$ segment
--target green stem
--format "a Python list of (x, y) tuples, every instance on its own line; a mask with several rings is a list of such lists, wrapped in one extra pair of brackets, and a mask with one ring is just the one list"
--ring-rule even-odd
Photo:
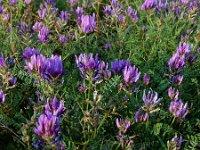
[(171, 127), (175, 121), (176, 118), (175, 115), (170, 125)]

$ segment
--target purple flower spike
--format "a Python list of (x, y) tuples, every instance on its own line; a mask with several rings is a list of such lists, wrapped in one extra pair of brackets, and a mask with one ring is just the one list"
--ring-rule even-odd
[(142, 4), (141, 9), (143, 10), (152, 9), (155, 5), (156, 4), (155, 0), (144, 0), (146, 1)]
[(181, 84), (183, 80), (183, 75), (181, 73), (174, 75), (171, 79), (172, 83), (175, 84), (181, 85)]
[(64, 22), (68, 20), (68, 16), (67, 11), (61, 11), (61, 13), (59, 17), (59, 22)]
[(112, 49), (112, 45), (110, 43), (106, 43), (104, 47), (105, 47), (106, 50), (108, 50)]
[(176, 50), (177, 50), (177, 53), (181, 56), (183, 56), (191, 51), (192, 47), (193, 46), (189, 45), (190, 44), (185, 42), (182, 44), (181, 42), (179, 45)]
[(82, 16), (84, 12), (83, 8), (81, 7), (77, 7), (76, 12), (76, 13), (78, 16)]
[(0, 91), (0, 101), (3, 105), (5, 101), (6, 93), (5, 95), (1, 89)]
[(146, 112), (144, 112), (141, 108), (136, 112), (135, 117), (136, 124), (137, 123), (142, 122), (145, 122), (146, 121), (148, 117), (148, 113)]
[(43, 27), (43, 26), (42, 22), (35, 22), (34, 26), (33, 24), (33, 29), (35, 32), (39, 32)]
[(129, 16), (136, 22), (138, 22), (137, 10), (133, 9), (130, 5), (128, 8), (128, 16)]
[(76, 0), (68, 0), (68, 2), (72, 5), (76, 3)]
[(16, 85), (17, 79), (16, 77), (12, 77), (10, 74), (7, 78), (8, 80), (8, 85), (11, 87)]
[(171, 141), (171, 142), (175, 143), (175, 147), (178, 149), (180, 149), (183, 141), (182, 142), (182, 137), (181, 135), (178, 139), (177, 135), (173, 137)]
[(130, 61), (128, 60), (116, 60), (112, 62), (111, 63), (111, 69), (113, 73), (122, 73), (124, 69), (126, 66), (130, 66)]
[(39, 32), (38, 35), (38, 39), (39, 37), (40, 42), (44, 43), (48, 43), (48, 39), (50, 31), (45, 27), (43, 26)]
[(47, 8), (43, 8), (43, 5), (40, 5), (40, 9), (37, 11), (38, 15), (40, 18), (40, 19), (44, 19), (48, 12)]
[(148, 85), (150, 81), (150, 76), (149, 75), (145, 73), (143, 79), (143, 83), (146, 85)]
[(112, 0), (111, 3), (111, 4), (114, 8), (118, 7), (118, 4), (116, 0)]
[(106, 5), (103, 10), (103, 13), (106, 15), (111, 15), (112, 10), (110, 5)]
[(175, 53), (170, 59), (168, 63), (168, 64), (170, 68), (171, 69), (173, 70), (178, 69), (176, 70), (184, 68), (185, 64), (185, 58), (184, 57), (180, 57), (178, 53)]
[(43, 55), (39, 54), (41, 55), (35, 55), (31, 56), (30, 61), (25, 62), (27, 66), (28, 72), (33, 72), (34, 70), (37, 71), (42, 77), (44, 74), (46, 69), (47, 61), (46, 59)]
[(31, 0), (24, 0), (24, 3), (28, 5), (31, 3)]
[(150, 110), (154, 109), (152, 108), (154, 107), (160, 103), (161, 99), (159, 98), (158, 97), (158, 93), (154, 91), (151, 89), (147, 92), (144, 90), (143, 95), (143, 100), (147, 109)]
[(158, 11), (165, 10), (167, 7), (167, 1), (165, 0), (157, 0), (156, 3), (156, 10)]
[(187, 115), (189, 111), (188, 109), (188, 105), (187, 102), (184, 106), (184, 103), (180, 100), (178, 101), (172, 101), (170, 104), (169, 110), (175, 117), (184, 119), (186, 115)]
[(62, 44), (67, 42), (68, 40), (68, 38), (64, 35), (59, 35), (59, 42)]
[(0, 14), (2, 14), (4, 9), (1, 3), (0, 4)]
[(178, 88), (176, 91), (175, 88), (171, 87), (168, 89), (168, 96), (169, 96), (171, 100), (178, 100), (179, 93)]
[(95, 28), (96, 24), (95, 18), (95, 14), (92, 15), (94, 16), (88, 15), (82, 15), (80, 19), (81, 19), (80, 22), (80, 26), (83, 32), (88, 33), (93, 32)]
[(126, 66), (123, 71), (123, 74), (124, 80), (128, 85), (135, 84), (139, 79), (141, 72), (139, 72), (139, 70), (134, 64), (133, 68), (132, 66)]
[(125, 134), (127, 131), (127, 130), (130, 126), (131, 125), (129, 120), (125, 119), (126, 120), (118, 119), (117, 117), (116, 122), (116, 124), (117, 128)]
[(47, 114), (42, 114), (39, 118), (37, 124), (36, 122), (36, 127), (34, 128), (34, 132), (38, 135), (43, 137), (43, 139), (50, 138), (52, 138), (58, 134), (60, 122), (59, 118), (58, 118), (55, 116), (50, 114), (46, 115)]
[(64, 103), (56, 98), (55, 96), (51, 103), (50, 104), (48, 100), (48, 102), (45, 106), (45, 113), (48, 114), (50, 113), (54, 115), (55, 116), (59, 117), (63, 115), (65, 111)]
[(77, 66), (79, 69), (81, 77), (86, 79), (89, 80), (96, 81), (100, 81), (100, 80), (109, 78), (111, 74), (109, 70), (108, 69), (108, 63), (103, 62), (105, 61), (100, 61), (99, 62), (98, 57), (97, 53), (95, 57), (93, 57), (93, 53), (92, 55), (91, 53), (87, 55), (85, 54), (80, 54), (79, 56), (75, 56), (76, 58), (76, 62)]
[(4, 57), (0, 57), (0, 68), (3, 67), (7, 66), (6, 65), (6, 62)]
[(60, 56), (54, 55), (56, 56), (53, 56), (47, 60), (47, 67), (46, 72), (50, 78), (61, 78), (63, 74), (63, 66), (61, 58), (61, 56)]
[(35, 49), (33, 48), (28, 47), (24, 49), (26, 50), (23, 51), (23, 58), (26, 59), (30, 59), (32, 55), (33, 57), (34, 53), (35, 55), (39, 55), (40, 53), (38, 49)]
[(18, 0), (10, 0), (10, 3), (15, 5), (16, 4)]

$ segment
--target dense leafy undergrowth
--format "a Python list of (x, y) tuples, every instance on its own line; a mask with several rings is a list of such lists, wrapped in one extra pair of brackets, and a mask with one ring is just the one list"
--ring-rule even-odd
[(184, 149), (192, 150), (200, 149), (200, 47), (200, 22), (199, 11), (200, 5), (198, 0), (72, 0), (0, 0), (0, 132), (0, 150), (25, 149), (55, 149), (59, 150), (68, 149), (100, 149), (104, 150), (113, 149), (153, 149), (171, 150)]

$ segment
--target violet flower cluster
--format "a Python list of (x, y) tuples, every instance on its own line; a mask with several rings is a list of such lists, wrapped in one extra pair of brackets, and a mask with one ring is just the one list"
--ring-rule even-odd
[(40, 138), (39, 141), (43, 143), (41, 144), (45, 144), (46, 142), (50, 142), (53, 144), (55, 144), (58, 149), (64, 146), (61, 144), (59, 132), (60, 130), (60, 125), (61, 119), (65, 111), (64, 103), (56, 98), (55, 96), (51, 103), (50, 104), (49, 100), (45, 106), (44, 113), (40, 115), (36, 124), (36, 128), (35, 126), (34, 131)]
[(4, 91), (0, 90), (0, 103), (3, 104), (5, 103), (5, 100), (6, 94), (2, 92)]
[(0, 103), (3, 104), (5, 103), (5, 99), (6, 95), (5, 93), (5, 89), (10, 89), (14, 87), (15, 87), (17, 80), (17, 78), (12, 75), (9, 70), (10, 66), (12, 66), (13, 61), (12, 59), (8, 59), (8, 61), (2, 56), (0, 56)]
[(95, 22), (96, 18), (95, 20), (95, 14), (91, 15), (81, 15), (78, 19), (78, 23), (84, 33), (88, 33), (93, 32), (96, 26), (96, 20)]
[(151, 88), (150, 90), (146, 92), (146, 90), (143, 91), (143, 98), (144, 106), (143, 106), (140, 108), (139, 109), (136, 113), (135, 117), (135, 121), (138, 123), (139, 122), (144, 122), (148, 119), (150, 114), (155, 112), (159, 110), (158, 108), (156, 109), (155, 107), (160, 103), (161, 99), (162, 98), (158, 98), (158, 93), (154, 91)]
[(47, 58), (41, 54), (40, 54), (39, 50), (33, 48), (29, 48), (29, 47), (25, 49), (23, 53), (23, 56), (28, 72), (35, 72), (45, 79), (59, 79), (62, 77), (63, 73), (63, 66), (62, 61), (60, 56), (54, 55), (53, 55), (49, 58)]
[(138, 22), (137, 10), (133, 9), (130, 5), (126, 11), (121, 5), (120, 7), (120, 5), (116, 0), (112, 0), (110, 4), (111, 5), (106, 5), (103, 9), (103, 13), (106, 15), (113, 17), (117, 17), (119, 22), (123, 22), (125, 21), (125, 17), (126, 15), (132, 18), (134, 22)]
[[(172, 72), (173, 76), (171, 78), (172, 83), (180, 85), (182, 83), (183, 77), (182, 72), (181, 74), (182, 69), (186, 66), (187, 62), (187, 60), (191, 60), (195, 61), (195, 56), (192, 56), (191, 53), (192, 46), (185, 42), (184, 43), (180, 43), (176, 50), (176, 53), (174, 54), (173, 55), (168, 62), (169, 70)], [(188, 58), (191, 57), (192, 57), (192, 59)]]
[(167, 144), (168, 148), (168, 149), (172, 149), (177, 150), (181, 149), (182, 144), (183, 140), (181, 135), (179, 138), (176, 134), (170, 141), (169, 140)]
[(180, 100), (175, 100), (177, 101), (172, 101), (170, 104), (169, 110), (171, 114), (172, 113), (174, 116), (174, 117), (182, 119), (184, 119), (186, 115), (187, 115), (189, 111), (188, 109), (188, 105), (186, 102), (185, 104)]
[(95, 81), (99, 81), (103, 79), (107, 79), (110, 78), (111, 74), (111, 73), (108, 69), (108, 63), (103, 62), (105, 61), (100, 61), (98, 58), (98, 53), (94, 58), (92, 53), (88, 54), (80, 54), (79, 56), (75, 56), (76, 60), (77, 67), (79, 68), (80, 73), (81, 77), (87, 80)]
[(117, 117), (116, 121), (116, 125), (119, 130), (117, 138), (119, 140), (122, 147), (122, 148), (129, 147), (130, 147), (133, 142), (132, 140), (127, 137), (126, 133), (127, 131), (130, 127), (131, 123), (128, 119), (123, 120), (120, 118), (119, 120)]
[(139, 80), (141, 72), (139, 70), (135, 65), (131, 66), (131, 64), (129, 60), (116, 60), (112, 62), (111, 63), (111, 69), (114, 74), (122, 74), (125, 82), (128, 86), (129, 84), (129, 86), (134, 84)]

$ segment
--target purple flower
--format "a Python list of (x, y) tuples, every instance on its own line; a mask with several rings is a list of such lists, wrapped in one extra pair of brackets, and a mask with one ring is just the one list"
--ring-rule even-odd
[(60, 122), (59, 118), (53, 115), (49, 114), (48, 115), (46, 114), (42, 114), (39, 118), (37, 123), (36, 124), (36, 128), (35, 126), (34, 131), (37, 135), (42, 136), (43, 139), (50, 138), (52, 138), (56, 136), (57, 135), (60, 128), (59, 129)]
[(189, 2), (189, 0), (180, 0), (181, 4), (188, 4)]
[(171, 87), (168, 89), (168, 96), (169, 96), (171, 100), (178, 100), (179, 93), (178, 89), (176, 90), (175, 88)]
[(2, 14), (4, 9), (1, 3), (0, 4), (0, 14)]
[(68, 20), (68, 16), (67, 11), (61, 11), (61, 13), (59, 17), (59, 22), (64, 22)]
[(10, 14), (8, 13), (4, 13), (3, 16), (3, 20), (8, 21), (10, 18)]
[(103, 13), (109, 15), (111, 15), (111, 12), (112, 10), (110, 5), (106, 5), (103, 10)]
[(132, 66), (125, 66), (124, 71), (123, 69), (123, 74), (124, 80), (128, 85), (135, 84), (139, 79), (141, 72), (139, 72), (139, 70), (134, 64), (133, 68)]
[(24, 22), (20, 22), (20, 23), (18, 27), (18, 31), (19, 29), (18, 34), (21, 35), (24, 33), (28, 32), (28, 27), (26, 23)]
[(3, 105), (5, 101), (6, 93), (5, 95), (1, 89), (0, 91), (0, 101)]
[(169, 110), (175, 117), (184, 119), (188, 112), (189, 112), (188, 108), (188, 104), (186, 102), (184, 106), (184, 103), (180, 100), (178, 101), (172, 101), (170, 104)]
[(106, 43), (104, 47), (107, 51), (108, 50), (112, 49), (112, 45), (110, 43)]
[(77, 7), (76, 12), (76, 13), (78, 16), (82, 16), (84, 12), (83, 8), (81, 7)]
[(26, 59), (30, 59), (31, 57), (31, 56), (35, 55), (39, 55), (40, 53), (40, 51), (39, 50), (34, 48), (26, 47), (24, 51), (23, 52), (23, 58)]
[(84, 84), (80, 84), (78, 88), (78, 91), (81, 93), (86, 93), (86, 92), (88, 89), (86, 85)]
[(46, 69), (47, 61), (46, 59), (43, 55), (39, 54), (41, 55), (35, 55), (31, 56), (30, 61), (27, 61), (25, 62), (27, 66), (28, 72), (33, 72), (34, 70), (38, 72), (41, 76), (43, 76)]
[(16, 77), (13, 77), (10, 75), (7, 76), (8, 81), (8, 85), (11, 87), (16, 85), (17, 79)]
[(90, 53), (89, 55), (83, 54), (78, 55), (80, 56), (75, 56), (76, 60), (77, 67), (79, 68), (80, 73), (81, 77), (86, 79), (89, 80), (96, 81), (108, 76), (109, 76), (110, 73), (106, 72), (108, 71), (108, 64), (103, 61), (99, 61), (98, 59), (98, 57), (97, 53), (94, 59), (93, 54)]
[(141, 108), (136, 112), (135, 117), (136, 124), (137, 123), (142, 122), (145, 122), (146, 121), (148, 117), (148, 113), (146, 112), (144, 112)]
[(76, 3), (76, 0), (68, 0), (68, 2), (72, 5)]
[(59, 35), (59, 42), (62, 44), (67, 42), (68, 40), (68, 38), (64, 35)]
[(176, 70), (184, 68), (185, 64), (185, 57), (180, 57), (178, 53), (175, 53), (170, 59), (168, 62), (168, 64), (170, 68), (170, 69), (174, 70), (178, 69)]
[(10, 0), (10, 3), (15, 5), (17, 2), (17, 0)]
[(154, 91), (151, 89), (147, 92), (144, 90), (143, 95), (143, 99), (145, 106), (148, 110), (152, 110), (153, 108), (154, 107), (160, 103), (161, 99), (159, 98), (158, 97), (158, 93)]
[(6, 62), (4, 57), (0, 57), (0, 68), (3, 67), (7, 66), (6, 65)]
[(192, 65), (196, 60), (198, 58), (194, 55), (189, 54), (191, 53), (186, 53), (185, 58), (188, 64)]
[(183, 79), (183, 75), (180, 73), (175, 75), (171, 78), (171, 80), (173, 84), (176, 84), (180, 85), (182, 83)]
[(118, 21), (123, 23), (124, 21), (125, 23), (125, 16), (123, 14), (119, 14), (118, 17)]
[[(103, 73), (104, 79), (106, 80), (110, 78), (111, 76), (111, 71), (106, 69)], [(108, 64), (107, 65), (108, 67)]]
[(47, 66), (46, 71), (47, 75), (51, 78), (61, 78), (63, 74), (63, 66), (61, 58), (61, 56), (53, 55), (52, 54), (51, 59), (50, 57), (47, 61)]
[(55, 116), (59, 117), (63, 115), (65, 111), (64, 103), (56, 98), (55, 96), (50, 104), (48, 100), (47, 104), (45, 106), (45, 113), (48, 114), (50, 113), (54, 115)]
[(122, 73), (124, 69), (126, 66), (130, 66), (130, 61), (128, 60), (118, 60), (116, 59), (115, 61), (111, 62), (111, 68), (112, 72), (117, 73)]
[(191, 51), (192, 47), (193, 46), (188, 45), (190, 44), (185, 42), (184, 43), (180, 43), (176, 50), (177, 50), (177, 53), (181, 56), (183, 56)]
[(111, 3), (111, 4), (114, 8), (118, 7), (118, 4), (116, 0), (112, 0)]
[(94, 16), (88, 15), (82, 15), (81, 17), (80, 24), (82, 31), (86, 33), (93, 32), (95, 28), (96, 24), (95, 18), (95, 14), (92, 15)]
[[(173, 137), (171, 141), (171, 142), (175, 143), (175, 147), (178, 149), (180, 149), (183, 141), (182, 142), (182, 137), (181, 135), (178, 139), (177, 135)], [(173, 145), (174, 145), (174, 144), (173, 143)]]
[(144, 0), (146, 1), (142, 4), (141, 9), (143, 10), (152, 9), (155, 5), (156, 4), (155, 0)]
[(145, 73), (143, 79), (143, 83), (146, 85), (148, 85), (150, 81), (150, 76), (149, 75)]
[(167, 8), (167, 1), (165, 0), (157, 0), (156, 3), (156, 9), (159, 11), (163, 10)]
[(125, 120), (120, 119), (122, 118), (118, 119), (118, 117), (116, 120), (116, 124), (117, 128), (125, 134), (127, 131), (127, 130), (130, 126), (131, 125), (129, 120), (125, 119)]
[(34, 26), (33, 24), (33, 29), (35, 32), (39, 32), (42, 28), (43, 26), (42, 22), (35, 22)]
[(24, 0), (24, 3), (28, 5), (31, 3), (31, 0)]
[(198, 2), (195, 0), (194, 0), (188, 4), (188, 9), (191, 10), (196, 10), (199, 6)]
[(43, 26), (39, 31), (38, 36), (38, 37), (40, 41), (40, 42), (44, 43), (48, 43), (49, 34), (50, 32), (47, 28)]
[(40, 18), (40, 19), (44, 19), (48, 12), (47, 8), (43, 8), (43, 5), (40, 5), (40, 9), (37, 11), (38, 15)]
[(128, 16), (129, 16), (136, 22), (138, 22), (137, 10), (133, 9), (130, 5), (128, 8)]

